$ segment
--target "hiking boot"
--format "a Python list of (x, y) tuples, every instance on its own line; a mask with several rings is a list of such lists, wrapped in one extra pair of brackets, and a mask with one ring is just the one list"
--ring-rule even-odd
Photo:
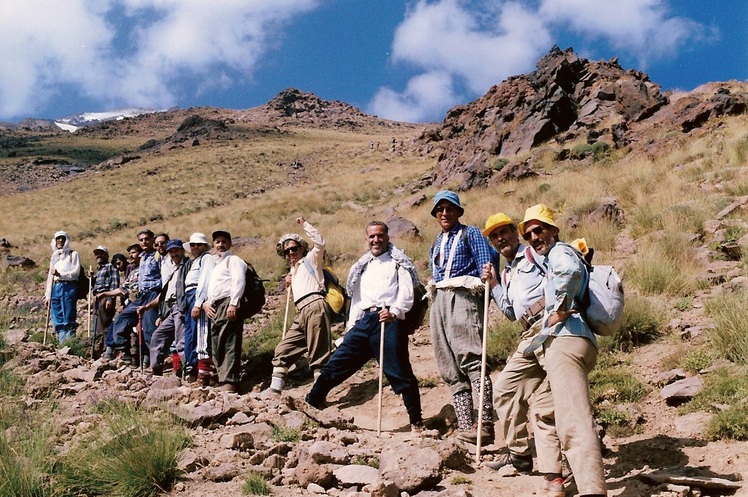
[(564, 487), (564, 482), (563, 478), (559, 477), (551, 480), (545, 479), (543, 485), (541, 489), (541, 495), (548, 497), (565, 497), (566, 493)]
[(106, 347), (106, 349), (101, 358), (102, 361), (111, 361), (113, 356), (113, 351), (112, 347)]
[(312, 398), (311, 393), (306, 395), (304, 400), (311, 406), (319, 410), (323, 410), (326, 406), (326, 402), (324, 400), (320, 401), (317, 400)]
[(150, 358), (148, 355), (144, 355), (141, 357), (141, 361), (140, 364), (142, 364), (143, 368), (148, 368), (150, 365)]
[(276, 397), (280, 395), (285, 385), (285, 381), (283, 377), (276, 376), (272, 376), (270, 386), (261, 393), (267, 397)]
[(531, 473), (533, 466), (532, 456), (528, 455), (524, 456), (512, 454), (510, 451), (499, 455), (496, 460), (484, 463), (486, 467), (491, 469), (498, 470), (506, 466), (512, 465), (519, 473)]
[(227, 382), (219, 386), (218, 389), (224, 392), (229, 393), (237, 393), (237, 388), (236, 384)]
[(163, 370), (162, 366), (156, 365), (154, 365), (151, 369), (151, 373), (155, 376), (162, 376), (163, 372)]
[(126, 353), (121, 353), (123, 354), (119, 357), (119, 361), (126, 365), (131, 366), (133, 362), (132, 360), (132, 356), (130, 354)]
[[(477, 424), (469, 430), (465, 431), (460, 431), (457, 436), (458, 440), (475, 445), (477, 444)], [(483, 425), (481, 431), (481, 445), (486, 445), (494, 442), (494, 434), (493, 425)]]

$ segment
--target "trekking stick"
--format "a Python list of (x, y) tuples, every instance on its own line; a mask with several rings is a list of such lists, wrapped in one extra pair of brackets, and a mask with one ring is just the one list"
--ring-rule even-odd
[(47, 340), (47, 336), (50, 318), (51, 306), (51, 297), (47, 304), (45, 324), (43, 343), (43, 345), (46, 345)]
[(94, 360), (95, 344), (96, 336), (98, 321), (98, 312), (99, 304), (98, 299), (94, 305), (94, 314), (96, 318), (93, 325), (93, 334), (91, 342), (91, 359)]
[(282, 334), (282, 338), (284, 339), (287, 331), (287, 327), (288, 319), (289, 309), (291, 294), (291, 287), (290, 284), (287, 290), (287, 294), (284, 320)]
[(377, 435), (381, 436), (382, 407), (383, 379), (383, 360), (385, 332), (385, 322), (381, 321), (380, 339), (379, 362), (379, 373), (378, 396), (378, 414)]
[(490, 298), (489, 286), (489, 282), (486, 280), (484, 290), (484, 315), (482, 341), (481, 372), (479, 394), (478, 419), (476, 449), (476, 464), (480, 463), (482, 440), (483, 416), (485, 388), (487, 349), (488, 321), (488, 314)]
[(87, 335), (90, 339), (91, 335), (91, 318), (92, 296), (92, 275), (91, 277), (92, 270), (92, 266), (89, 266), (89, 278), (88, 276), (89, 284), (88, 296), (87, 317), (88, 317), (87, 322)]
[(142, 355), (143, 341), (142, 316), (138, 315), (137, 333), (138, 337), (138, 356), (140, 367), (139, 365), (141, 374), (145, 373), (144, 372), (143, 357)]

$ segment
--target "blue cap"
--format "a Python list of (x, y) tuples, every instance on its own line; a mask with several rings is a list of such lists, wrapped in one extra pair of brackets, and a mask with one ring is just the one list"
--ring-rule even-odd
[(434, 198), (433, 203), (433, 207), (431, 213), (432, 217), (436, 217), (436, 207), (441, 200), (446, 200), (454, 205), (459, 208), (460, 212), (460, 216), (464, 213), (464, 209), (461, 205), (459, 197), (455, 192), (447, 190), (443, 190), (438, 192)]
[(183, 244), (181, 240), (177, 239), (171, 239), (167, 244), (166, 250), (168, 251), (175, 248), (183, 249)]

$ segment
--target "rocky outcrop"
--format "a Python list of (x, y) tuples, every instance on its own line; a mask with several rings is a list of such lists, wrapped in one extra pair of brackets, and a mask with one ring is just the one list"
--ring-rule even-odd
[(571, 49), (562, 50), (554, 46), (548, 54), (537, 62), (537, 70), (529, 74), (510, 77), (470, 104), (451, 108), (441, 126), (423, 133), (420, 138), (428, 145), (440, 147), (441, 151), (434, 173), (434, 181), (437, 185), (458, 184), (458, 190), (464, 190), (494, 182), (533, 176), (532, 158), (512, 161), (506, 160), (552, 140), (562, 142), (584, 137), (589, 145), (600, 144), (600, 148), (561, 154), (556, 160), (577, 160), (606, 151), (608, 147), (623, 147), (638, 141), (646, 130), (656, 126), (666, 132), (672, 130), (687, 132), (719, 116), (740, 114), (746, 111), (745, 94), (733, 94), (726, 88), (708, 86), (671, 99), (660, 91), (660, 86), (650, 81), (646, 74), (635, 70), (624, 70), (616, 60), (592, 62), (579, 56)]

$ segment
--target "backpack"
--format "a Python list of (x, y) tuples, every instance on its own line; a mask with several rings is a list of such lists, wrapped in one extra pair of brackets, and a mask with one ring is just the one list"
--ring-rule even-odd
[(79, 300), (83, 299), (87, 299), (89, 292), (93, 285), (93, 280), (95, 280), (95, 276), (89, 279), (84, 270), (82, 266), (79, 266), (79, 273), (78, 277), (76, 281), (76, 299)]
[(265, 290), (263, 282), (250, 262), (245, 261), (247, 267), (245, 275), (246, 279), (245, 288), (243, 293), (239, 301), (238, 314), (238, 319), (245, 320), (260, 312), (265, 303)]
[[(428, 309), (429, 303), (426, 297), (427, 291), (415, 270), (409, 272), (413, 281), (414, 302), (410, 310), (406, 312), (404, 318), (398, 322), (398, 326), (399, 330), (404, 332), (409, 335), (414, 334), (417, 329), (422, 326), (424, 320)], [(397, 266), (399, 271), (399, 263)]]
[(590, 255), (589, 260), (577, 251), (577, 253), (588, 271), (589, 281), (581, 302), (584, 315), (592, 331), (601, 336), (612, 336), (619, 330), (623, 320), (624, 300), (624, 292), (621, 279), (613, 267), (606, 265), (592, 265)]
[[(323, 268), (324, 283), (322, 292), (328, 305), (331, 309), (333, 314), (333, 323), (346, 322), (350, 306), (350, 298), (345, 289), (340, 283), (336, 275), (328, 268)], [(304, 266), (316, 280), (316, 275), (309, 261), (305, 257)]]

